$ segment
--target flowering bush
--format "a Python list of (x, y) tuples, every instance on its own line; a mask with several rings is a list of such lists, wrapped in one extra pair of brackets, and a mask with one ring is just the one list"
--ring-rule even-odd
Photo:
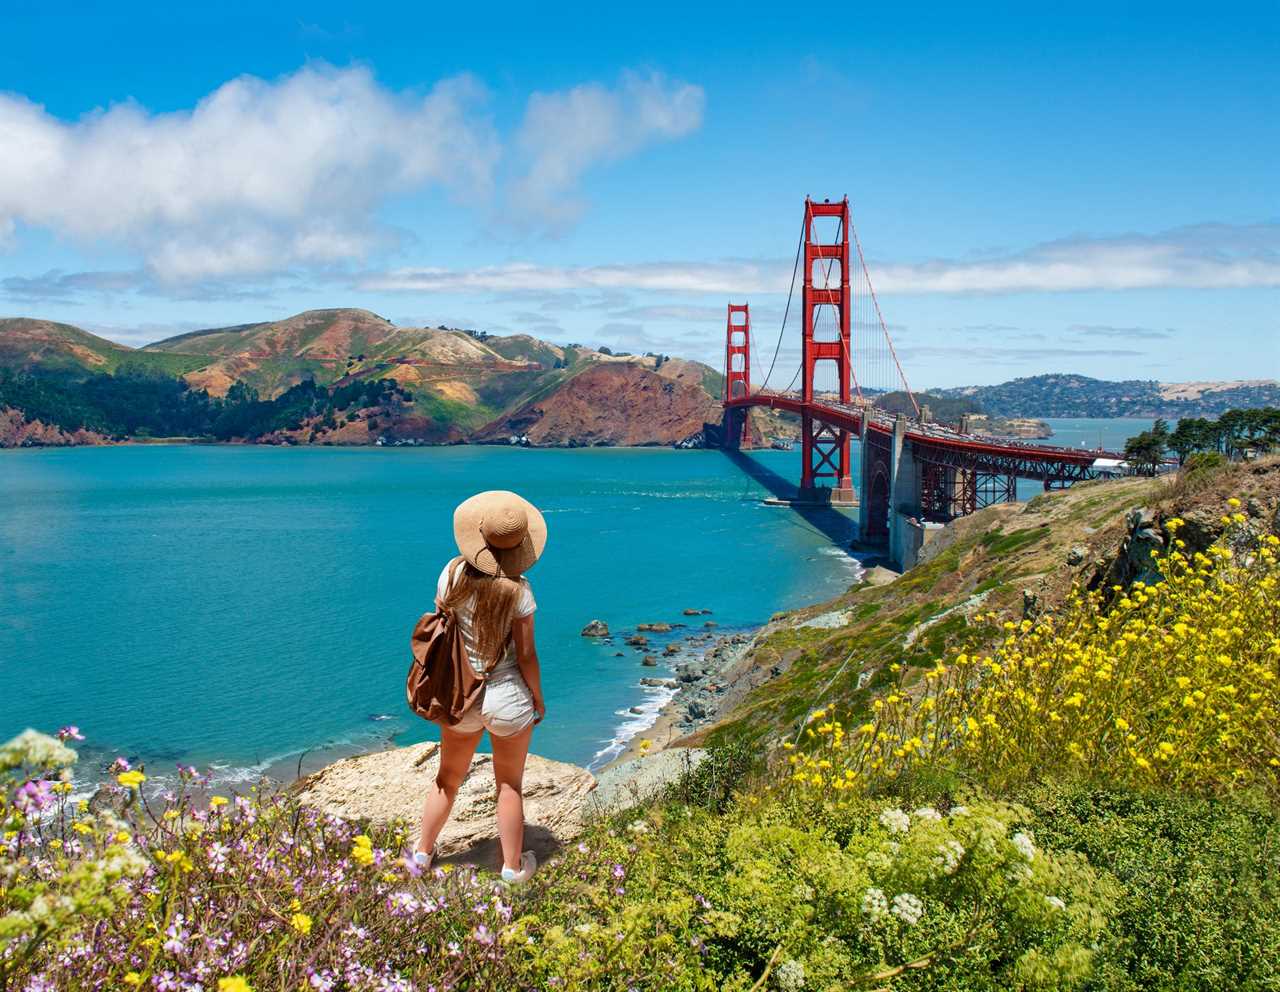
[(110, 797), (123, 814), (101, 814), (69, 801), (65, 770), (75, 754), (51, 738), (28, 733), (2, 750), (11, 777), (2, 806), (8, 832), (0, 859), (0, 988), (34, 992), (61, 987), (239, 992), (261, 989), (357, 990), (561, 988), (750, 989), (766, 979), (785, 989), (872, 987), (939, 969), (1032, 985), (1070, 985), (1089, 968), (1089, 947), (1108, 911), (1107, 887), (1080, 858), (1044, 852), (1016, 828), (1023, 812), (988, 802), (946, 812), (860, 809), (834, 825), (774, 793), (754, 796), (717, 811), (671, 800), (614, 827), (602, 823), (523, 888), (511, 889), (470, 868), (420, 873), (405, 854), (406, 835), (395, 827), (373, 832), (302, 806), (288, 795), (211, 796), (193, 769), (181, 769), (179, 789), (170, 794), (150, 792), (145, 772), (118, 761)]
[(1081, 856), (1043, 851), (1017, 825), (1030, 815), (1018, 807), (983, 801), (941, 812), (933, 808), (881, 810), (858, 803), (824, 829), (814, 826), (821, 817), (804, 805), (759, 803), (757, 811), (725, 829), (724, 820), (708, 819), (685, 836), (704, 851), (674, 851), (681, 864), (707, 863), (707, 847), (723, 866), (698, 882), (712, 909), (707, 915), (708, 965), (722, 970), (726, 983), (741, 973), (743, 959), (787, 965), (777, 978), (780, 988), (880, 988), (898, 978), (920, 980), (936, 969), (942, 982), (971, 978), (977, 987), (1074, 987), (1089, 973), (1090, 961), (1112, 905), (1113, 887), (1093, 873)]
[[(51, 738), (28, 731), (0, 751), (9, 779), (0, 808), (7, 829), (0, 864), (0, 989), (100, 988), (245, 992), (254, 988), (402, 990), (436, 988), (508, 989), (525, 983), (530, 959), (516, 935), (533, 934), (536, 925), (516, 910), (547, 897), (544, 889), (511, 890), (474, 869), (420, 871), (405, 856), (405, 833), (392, 829), (363, 834), (356, 825), (302, 806), (287, 795), (209, 796), (194, 769), (181, 769), (181, 789), (169, 795), (145, 795), (146, 774), (120, 761), (112, 791), (124, 814), (90, 814), (87, 803), (68, 805), (69, 783), (59, 778), (46, 790), (47, 774), (65, 771), (75, 753)], [(661, 918), (631, 909), (619, 915), (630, 942), (624, 955), (617, 954), (609, 907), (620, 906), (626, 867), (615, 859), (635, 844), (614, 839), (614, 860), (578, 858), (552, 903), (564, 914), (581, 905), (598, 907), (603, 937), (576, 931), (572, 958), (582, 973), (601, 972), (621, 958), (653, 973), (663, 952), (662, 926), (688, 923), (678, 913)], [(539, 934), (553, 948), (554, 934)]]
[[(1167, 554), (1154, 558), (1163, 576), (1158, 582), (1094, 591), (1076, 590), (1057, 614), (1005, 624), (992, 652), (957, 652), (925, 672), (921, 681), (911, 685), (903, 668), (896, 686), (874, 705), (873, 718), (850, 729), (824, 712), (807, 733), (816, 746), (793, 753), (794, 780), (810, 788), (839, 792), (890, 780), (921, 765), (958, 764), (996, 789), (1064, 768), (1137, 785), (1219, 791), (1257, 784), (1280, 796), (1280, 538), (1251, 538), (1242, 513), (1224, 515), (1227, 531), (1206, 553), (1188, 553), (1176, 535)], [(1181, 523), (1175, 517), (1164, 525), (1175, 536)]]

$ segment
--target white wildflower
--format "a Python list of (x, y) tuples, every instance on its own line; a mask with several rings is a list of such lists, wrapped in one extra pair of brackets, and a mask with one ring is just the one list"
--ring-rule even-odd
[(1029, 865), (1024, 863), (1018, 863), (1011, 866), (1006, 875), (1007, 879), (1014, 884), (1021, 884), (1031, 879), (1032, 875), (1032, 871)]
[(941, 814), (933, 807), (927, 806), (916, 809), (912, 815), (917, 819), (927, 821), (938, 821), (942, 819)]
[(969, 809), (963, 805), (956, 805), (949, 811), (952, 818), (961, 818), (969, 816)]
[(874, 887), (868, 889), (864, 895), (861, 904), (862, 912), (874, 921), (882, 919), (888, 913), (888, 902), (883, 891)]
[(0, 747), (0, 770), (26, 766), (36, 769), (46, 769), (66, 767), (77, 762), (77, 753), (57, 739), (28, 728)]
[(950, 840), (938, 846), (938, 852), (932, 861), (942, 874), (951, 875), (955, 873), (965, 853), (964, 847), (957, 840)]
[(879, 817), (879, 823), (892, 833), (906, 833), (910, 827), (910, 816), (899, 808), (891, 808), (882, 812)]
[(802, 963), (794, 959), (787, 959), (779, 965), (775, 973), (779, 989), (789, 992), (798, 992), (805, 987), (805, 971)]
[(1065, 902), (1059, 897), (1051, 895), (1047, 895), (1044, 897), (1046, 903), (1055, 910), (1060, 911), (1065, 910)]
[(628, 829), (631, 833), (639, 835), (648, 832), (650, 828), (646, 822), (642, 820), (635, 820), (629, 825)]
[(923, 902), (916, 895), (909, 893), (902, 893), (894, 897), (890, 911), (907, 925), (912, 926), (918, 923), (924, 912)]
[(1011, 840), (1014, 846), (1024, 858), (1028, 861), (1034, 860), (1036, 853), (1035, 845), (1030, 836), (1023, 832), (1019, 832), (1014, 834)]

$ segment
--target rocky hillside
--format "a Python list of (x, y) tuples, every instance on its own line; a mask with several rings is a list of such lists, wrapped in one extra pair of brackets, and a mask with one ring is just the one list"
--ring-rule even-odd
[(666, 367), (656, 372), (635, 363), (611, 361), (590, 364), (545, 396), (532, 399), (508, 415), (494, 421), (473, 438), (478, 442), (504, 443), (513, 437), (525, 439), (532, 445), (545, 446), (673, 444), (699, 431), (704, 422), (719, 419), (719, 403), (701, 388), (701, 381), (688, 382), (688, 373), (664, 374)]
[(760, 741), (792, 733), (810, 710), (833, 701), (856, 715), (871, 706), (874, 695), (892, 680), (891, 665), (924, 669), (966, 633), (974, 616), (987, 610), (1030, 616), (1060, 603), (1075, 582), (1101, 588), (1143, 577), (1148, 549), (1164, 547), (1170, 539), (1162, 522), (1176, 516), (1186, 521), (1178, 533), (1190, 552), (1207, 548), (1223, 530), (1222, 517), (1228, 497), (1240, 497), (1253, 534), (1280, 533), (1280, 457), (1238, 464), (1188, 478), (1130, 479), (1084, 483), (1019, 504), (1000, 504), (952, 522), (926, 549), (921, 565), (900, 576), (874, 568), (864, 583), (831, 601), (777, 616), (727, 668), (682, 694), (673, 720), (686, 734), (675, 745)]
[[(293, 411), (296, 388), (311, 383), (337, 394), (355, 385), (393, 379), (401, 389), (394, 404), (365, 409), (332, 408), (308, 395), (307, 409), (291, 420), (283, 415), (256, 416), (254, 440), (348, 444), (419, 442), (504, 441), (512, 434), (527, 435), (532, 444), (664, 444), (687, 437), (701, 428), (703, 418), (717, 419), (718, 373), (699, 363), (653, 356), (616, 356), (580, 346), (563, 347), (526, 335), (499, 336), (450, 328), (402, 327), (368, 311), (353, 309), (310, 310), (284, 320), (201, 330), (166, 339), (140, 349), (126, 348), (69, 325), (21, 318), (0, 321), (0, 404), (23, 412), (28, 422), (39, 416), (23, 406), (37, 396), (46, 422), (70, 436), (86, 425), (113, 436), (135, 433), (131, 419), (161, 435), (178, 418), (186, 433), (203, 434), (200, 424), (219, 424), (220, 404), (284, 400)], [(122, 416), (129, 400), (103, 384), (104, 378), (121, 375), (135, 383), (146, 377), (179, 377), (193, 397), (204, 396), (208, 415), (164, 419)], [(113, 393), (108, 410), (96, 394)], [(82, 383), (91, 384), (95, 396), (85, 398)]]
[[(984, 413), (1000, 417), (1112, 417), (1175, 418), (1212, 416), (1233, 409), (1280, 405), (1280, 381), (1269, 379), (1216, 382), (1170, 383), (1142, 380), (1111, 382), (1073, 374), (1053, 374), (1021, 378), (993, 386), (973, 386), (934, 390), (936, 394), (953, 399), (968, 399)], [(1280, 355), (1270, 355), (1270, 367), (1273, 371), (1280, 362)]]

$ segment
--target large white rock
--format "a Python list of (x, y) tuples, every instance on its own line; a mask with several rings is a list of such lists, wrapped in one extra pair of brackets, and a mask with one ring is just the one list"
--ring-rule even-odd
[[(439, 762), (439, 743), (425, 743), (340, 760), (299, 782), (296, 788), (305, 803), (347, 819), (366, 819), (378, 825), (401, 819), (416, 828), (428, 787), (434, 782)], [(587, 800), (597, 783), (589, 771), (579, 767), (529, 754), (523, 784), (526, 830), (525, 847), (534, 850), (542, 859), (582, 830)], [(452, 814), (436, 845), (442, 856), (459, 855), (456, 859), (486, 864), (498, 862), (495, 788), (490, 754), (477, 754), (456, 798)]]

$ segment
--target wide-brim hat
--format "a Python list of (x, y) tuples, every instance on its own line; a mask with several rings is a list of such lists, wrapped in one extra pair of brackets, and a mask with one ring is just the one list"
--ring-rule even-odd
[(535, 506), (514, 492), (494, 490), (479, 493), (462, 502), (454, 512), (454, 535), (459, 551), (470, 564), (485, 574), (513, 578), (518, 577), (536, 562), (546, 546), (547, 530), (543, 515)]

